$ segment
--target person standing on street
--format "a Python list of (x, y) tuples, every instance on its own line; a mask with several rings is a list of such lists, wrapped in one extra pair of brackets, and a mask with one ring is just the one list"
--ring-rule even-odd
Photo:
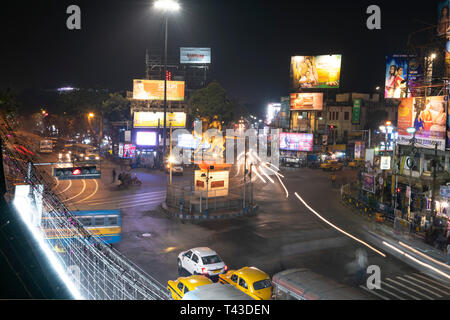
[(447, 249), (446, 247), (447, 251), (447, 264), (450, 265), (450, 242), (448, 239), (447, 244)]
[(116, 179), (116, 172), (114, 167), (112, 173), (112, 179), (113, 177), (112, 183), (115, 183)]

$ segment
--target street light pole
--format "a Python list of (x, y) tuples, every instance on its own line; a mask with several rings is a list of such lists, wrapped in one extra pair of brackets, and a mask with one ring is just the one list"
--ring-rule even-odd
[(164, 75), (163, 73), (164, 79), (164, 107), (163, 126), (163, 157), (165, 156), (166, 150), (166, 124), (167, 102), (167, 52), (168, 30), (168, 16), (166, 13), (165, 18), (165, 41), (164, 62)]

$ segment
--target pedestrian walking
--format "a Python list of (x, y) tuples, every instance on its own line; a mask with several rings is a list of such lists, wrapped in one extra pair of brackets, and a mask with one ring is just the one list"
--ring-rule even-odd
[(448, 241), (447, 240), (448, 245), (447, 243), (447, 249), (446, 247), (447, 253), (447, 264), (450, 265), (450, 242)]
[(116, 173), (115, 168), (113, 168), (112, 173), (112, 183), (115, 183), (116, 179)]

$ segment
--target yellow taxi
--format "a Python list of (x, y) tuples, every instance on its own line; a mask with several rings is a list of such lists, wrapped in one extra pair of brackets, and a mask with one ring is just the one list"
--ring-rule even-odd
[(365, 162), (363, 159), (356, 159), (352, 160), (352, 161), (348, 163), (348, 167), (353, 168), (363, 167)]
[(327, 160), (326, 162), (321, 164), (320, 167), (322, 169), (325, 171), (333, 171), (342, 170), (343, 166), (343, 164), (335, 160)]
[(170, 280), (168, 282), (168, 286), (167, 288), (171, 295), (174, 300), (181, 300), (186, 292), (195, 290), (197, 287), (205, 285), (213, 284), (213, 281), (206, 277), (201, 275), (194, 275), (186, 277), (181, 277), (174, 281)]
[(245, 267), (238, 270), (231, 270), (224, 274), (219, 274), (219, 282), (232, 285), (245, 293), (251, 297), (257, 300), (270, 300), (272, 295), (272, 284), (269, 275), (262, 271), (254, 267)]

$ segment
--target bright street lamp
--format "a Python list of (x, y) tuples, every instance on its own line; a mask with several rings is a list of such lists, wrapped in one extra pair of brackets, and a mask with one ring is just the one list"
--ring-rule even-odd
[(158, 0), (154, 2), (154, 7), (161, 10), (170, 11), (178, 11), (180, 8), (180, 4), (179, 6), (178, 2), (171, 0)]
[(90, 119), (94, 117), (94, 113), (89, 113), (88, 116), (89, 120)]

